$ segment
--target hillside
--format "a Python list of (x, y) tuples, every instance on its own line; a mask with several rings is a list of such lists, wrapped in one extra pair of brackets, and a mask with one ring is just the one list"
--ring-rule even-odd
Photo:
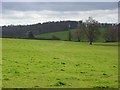
[[(52, 36), (56, 36), (57, 37), (61, 39), (59, 40), (68, 40), (68, 31), (59, 31), (61, 32), (56, 32), (41, 34), (35, 35), (36, 38), (52, 38)], [(104, 39), (104, 34), (106, 31), (106, 29), (104, 28), (99, 28), (100, 35), (99, 36), (96, 41), (102, 42), (106, 41)], [(72, 33), (72, 39), (73, 41), (77, 41), (77, 38), (75, 32), (76, 34), (76, 29), (70, 29), (70, 30)], [(81, 41), (88, 41), (86, 36), (81, 36)]]
[(52, 32), (65, 31), (69, 29), (69, 27), (67, 26), (71, 25), (70, 29), (71, 28), (72, 29), (76, 28), (78, 23), (76, 22), (78, 21), (58, 21), (56, 22), (50, 22), (40, 23), (29, 25), (17, 25), (13, 26), (15, 25), (3, 26), (2, 29), (3, 35), (1, 36), (6, 37), (10, 37), (17, 38), (15, 37), (20, 38), (27, 38), (26, 34), (29, 30), (30, 31), (34, 34), (37, 35), (35, 34), (48, 33)]
[[(7, 37), (16, 38), (28, 38), (27, 34), (30, 30), (34, 35), (40, 34), (42, 34), (56, 32), (68, 31), (70, 29), (76, 29), (78, 26), (78, 21), (58, 21), (54, 22), (54, 21), (52, 22), (47, 22), (34, 24), (28, 25), (14, 25), (2, 26), (2, 37), (9, 38)], [(104, 28), (112, 26), (112, 24), (108, 23), (101, 23), (99, 24), (101, 28)], [(85, 22), (79, 21), (80, 24), (83, 23)], [(115, 27), (115, 24), (114, 25)]]

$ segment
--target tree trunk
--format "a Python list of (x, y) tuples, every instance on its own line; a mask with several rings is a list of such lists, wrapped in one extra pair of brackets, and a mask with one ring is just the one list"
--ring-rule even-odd
[(69, 39), (67, 40), (71, 41), (72, 36), (71, 35), (71, 31), (69, 31)]
[(80, 40), (77, 41), (80, 42)]
[(91, 45), (92, 45), (92, 42), (88, 43)]
[(80, 37), (78, 37), (78, 42), (80, 42)]

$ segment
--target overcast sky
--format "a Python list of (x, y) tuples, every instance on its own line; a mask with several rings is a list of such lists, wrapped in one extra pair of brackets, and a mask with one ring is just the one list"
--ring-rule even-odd
[(85, 21), (89, 16), (92, 17), (100, 22), (111, 23), (117, 23), (118, 21), (118, 3), (116, 2), (3, 2), (2, 5), (2, 21), (1, 25), (5, 25), (14, 24), (16, 25), (21, 24), (30, 24), (41, 23), (49, 21), (72, 20), (78, 21), (81, 20)]

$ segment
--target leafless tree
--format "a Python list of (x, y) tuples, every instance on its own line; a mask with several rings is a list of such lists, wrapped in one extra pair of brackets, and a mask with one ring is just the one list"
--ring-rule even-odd
[(83, 24), (81, 26), (87, 37), (90, 43), (88, 44), (92, 45), (92, 43), (97, 37), (99, 30), (98, 31), (99, 26), (98, 21), (95, 20), (91, 17), (89, 17), (87, 21), (86, 19), (86, 22)]

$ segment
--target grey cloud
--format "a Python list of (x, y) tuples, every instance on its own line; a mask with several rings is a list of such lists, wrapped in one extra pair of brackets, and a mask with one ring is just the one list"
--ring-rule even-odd
[(2, 5), (2, 15), (4, 23), (2, 24), (25, 24), (29, 23), (44, 22), (49, 21), (66, 20), (84, 20), (88, 17), (90, 16), (95, 17), (98, 21), (105, 22), (116, 22), (117, 20), (117, 2), (83, 2), (49, 2), (37, 2), (39, 3), (33, 2), (3, 2)]
[(101, 10), (110, 9), (114, 9), (118, 7), (117, 2), (3, 2), (2, 5), (3, 12), (7, 10), (11, 10), (22, 11), (39, 11), (44, 10), (59, 11), (78, 11), (93, 10)]

